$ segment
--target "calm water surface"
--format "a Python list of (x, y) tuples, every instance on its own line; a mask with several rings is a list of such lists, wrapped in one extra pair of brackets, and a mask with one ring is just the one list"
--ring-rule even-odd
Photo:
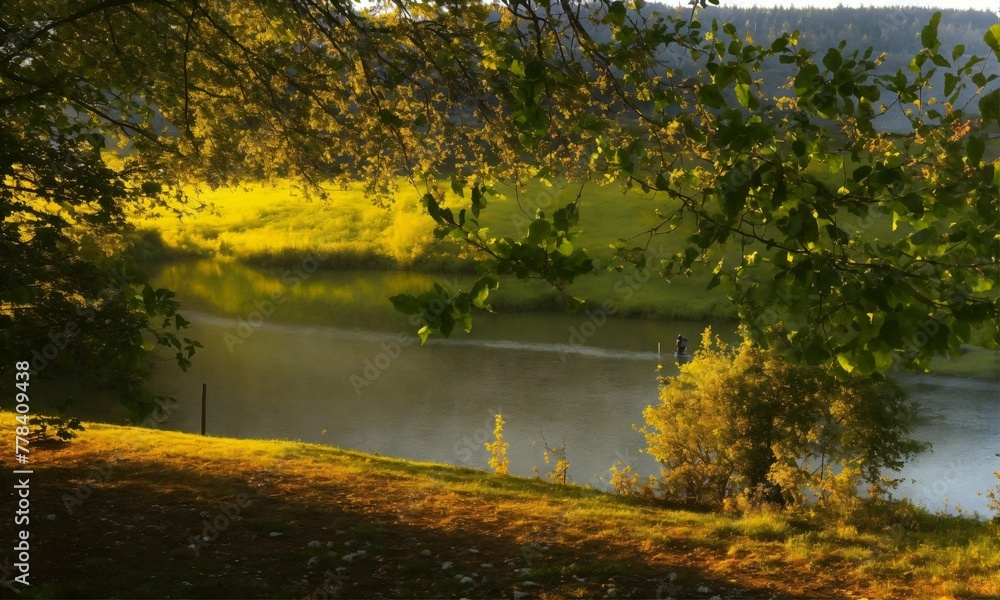
[[(297, 439), (415, 460), (488, 468), (484, 443), (492, 440), (493, 416), (502, 411), (513, 474), (524, 475), (552, 470), (543, 460), (545, 444), (558, 448), (565, 440), (572, 482), (605, 487), (611, 466), (621, 461), (644, 473), (657, 473), (657, 463), (643, 453), (642, 410), (657, 401), (657, 365), (662, 364), (664, 374), (677, 373), (672, 356), (657, 357), (657, 342), (672, 349), (672, 340), (680, 331), (691, 338), (691, 350), (707, 323), (602, 319), (583, 315), (523, 313), (479, 317), (472, 333), (419, 346), (406, 319), (394, 313), (385, 298), (393, 293), (426, 289), (433, 279), (424, 275), (391, 273), (307, 273), (271, 272), (205, 261), (168, 266), (156, 275), (157, 282), (174, 288), (188, 308), (183, 314), (194, 323), (191, 335), (205, 345), (186, 375), (164, 364), (154, 376), (154, 390), (177, 397), (182, 405), (164, 426), (183, 431), (199, 431), (201, 383), (209, 384), (208, 433), (232, 437)], [(901, 383), (922, 406), (922, 416), (913, 436), (933, 443), (933, 449), (907, 464), (900, 493), (935, 510), (956, 507), (986, 513), (986, 499), (976, 495), (996, 483), (992, 472), (1000, 468), (1000, 385), (997, 381), (908, 375)], [(724, 337), (735, 338), (731, 322), (714, 324)]]

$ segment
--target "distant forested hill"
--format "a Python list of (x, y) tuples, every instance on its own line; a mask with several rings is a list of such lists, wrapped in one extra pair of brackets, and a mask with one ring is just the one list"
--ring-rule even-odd
[[(912, 55), (921, 49), (920, 32), (934, 13), (934, 9), (911, 7), (879, 8), (855, 8), (841, 7), (828, 9), (807, 7), (795, 8), (730, 8), (722, 1), (720, 7), (709, 7), (702, 12), (702, 21), (712, 18), (730, 22), (760, 41), (775, 38), (783, 32), (800, 31), (802, 44), (812, 47), (834, 47), (842, 40), (846, 40), (849, 47), (864, 48), (869, 46), (895, 54)], [(969, 52), (983, 55), (988, 50), (982, 39), (987, 28), (998, 20), (997, 15), (991, 11), (949, 9), (941, 10), (942, 18), (937, 34), (944, 48), (963, 43)], [(660, 5), (658, 10), (671, 10), (668, 6)]]
[[(714, 19), (734, 24), (741, 33), (750, 35), (757, 43), (767, 43), (785, 32), (799, 31), (800, 46), (818, 51), (815, 61), (819, 62), (825, 49), (836, 46), (843, 40), (847, 42), (847, 48), (861, 50), (873, 46), (875, 54), (888, 53), (885, 62), (879, 69), (878, 73), (895, 73), (899, 68), (905, 72), (912, 58), (921, 48), (920, 32), (935, 13), (935, 9), (911, 7), (871, 8), (757, 7), (753, 8), (725, 7), (725, 0), (721, 0), (721, 6), (710, 6), (700, 11), (698, 18), (706, 25)], [(981, 10), (941, 9), (942, 17), (938, 30), (938, 37), (946, 55), (950, 55), (950, 49), (960, 44), (965, 46), (965, 57), (975, 54), (985, 58), (991, 51), (982, 39), (988, 28), (1000, 20), (995, 12)], [(763, 75), (766, 90), (773, 95), (788, 94), (778, 88), (792, 71), (776, 62)], [(679, 7), (675, 4), (648, 3), (640, 10), (644, 15), (656, 11), (666, 13), (681, 10), (683, 14), (691, 10), (690, 6)], [(908, 123), (902, 114), (889, 114), (880, 119), (880, 126), (887, 129), (899, 130), (908, 128)], [(995, 59), (986, 63), (986, 73), (1000, 73), (1000, 66)], [(939, 71), (938, 76), (932, 80), (937, 91), (943, 87), (943, 75)], [(694, 66), (677, 61), (678, 70), (684, 71)], [(976, 91), (967, 90), (966, 100)], [(975, 113), (975, 102), (968, 107)]]

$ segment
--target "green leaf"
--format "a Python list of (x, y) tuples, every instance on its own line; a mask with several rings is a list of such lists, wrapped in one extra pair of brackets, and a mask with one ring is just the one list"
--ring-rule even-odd
[(399, 127), (403, 125), (403, 121), (398, 116), (388, 109), (379, 109), (379, 120), (383, 123), (395, 127)]
[(141, 188), (143, 193), (147, 196), (156, 196), (162, 192), (162, 185), (156, 182), (149, 181), (142, 183)]
[(946, 72), (944, 75), (944, 92), (946, 96), (950, 96), (960, 81), (960, 77), (957, 76), (951, 73)]
[(529, 226), (529, 230), (527, 238), (528, 242), (534, 244), (539, 244), (545, 240), (551, 231), (551, 225), (547, 220), (540, 218), (532, 222)]
[(992, 25), (984, 36), (983, 40), (993, 51), (998, 60), (1000, 60), (1000, 22)]
[(951, 64), (947, 60), (947, 59), (939, 54), (934, 54), (931, 58), (932, 62), (936, 65), (940, 67), (946, 68), (950, 68)]
[(696, 91), (696, 96), (701, 103), (709, 107), (719, 109), (726, 108), (727, 104), (718, 87), (713, 84), (704, 84)]
[(909, 241), (915, 246), (922, 246), (930, 243), (938, 238), (938, 231), (932, 226), (916, 232), (909, 236)]
[(967, 145), (967, 156), (969, 165), (974, 167), (978, 166), (984, 154), (985, 148), (985, 141), (981, 136), (970, 135)]
[(440, 331), (444, 337), (449, 337), (454, 328), (456, 321), (451, 312), (445, 311), (440, 316)]
[(618, 27), (623, 27), (627, 14), (625, 4), (620, 0), (616, 0), (610, 4), (608, 8), (608, 22)]
[(411, 315), (419, 313), (421, 309), (421, 304), (416, 297), (408, 294), (401, 294), (388, 298), (397, 311), (404, 314)]
[(750, 96), (749, 94), (750, 86), (746, 84), (740, 83), (735, 86), (736, 97), (737, 96), (738, 103), (745, 108), (750, 108)]
[(472, 305), (478, 308), (485, 308), (487, 300), (489, 296), (490, 290), (497, 288), (498, 284), (494, 278), (486, 276), (479, 279), (473, 287), (471, 293), (472, 301)]
[(795, 139), (792, 144), (793, 151), (797, 156), (801, 157), (805, 155), (807, 151), (807, 146), (805, 142), (801, 139)]
[(922, 29), (921, 34), (921, 42), (923, 47), (929, 49), (934, 50), (939, 46), (938, 37), (938, 28), (941, 18), (941, 12), (935, 12), (931, 18), (929, 24)]
[(794, 90), (797, 96), (801, 97), (813, 94), (817, 90), (820, 77), (818, 66), (812, 63), (809, 63), (802, 67), (794, 80)]
[(436, 199), (429, 192), (422, 197), (423, 203), (429, 214), (434, 220), (440, 223), (441, 221), (441, 211)]
[(996, 89), (982, 97), (979, 101), (978, 105), (984, 122), (994, 121), (1000, 123), (1000, 89)]

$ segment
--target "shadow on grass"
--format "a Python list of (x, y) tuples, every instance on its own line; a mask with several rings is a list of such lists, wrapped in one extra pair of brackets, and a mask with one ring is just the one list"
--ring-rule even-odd
[[(512, 597), (515, 591), (560, 597), (602, 597), (614, 586), (617, 597), (709, 597), (697, 589), (743, 588), (743, 597), (771, 597), (771, 592), (738, 585), (697, 568), (699, 559), (677, 549), (645, 550), (581, 530), (561, 517), (557, 506), (525, 513), (481, 495), (450, 492), (448, 485), (432, 490), (362, 474), (344, 481), (328, 477), (317, 482), (271, 470), (235, 474), (172, 467), (169, 463), (119, 461), (103, 481), (88, 480), (87, 456), (78, 457), (78, 466), (43, 466), (59, 459), (56, 453), (36, 467), (32, 480), (31, 589), (23, 597), (451, 597)], [(467, 484), (471, 474), (490, 480), (487, 487), (512, 495), (543, 494), (543, 500), (610, 498), (593, 490), (567, 488), (555, 494), (548, 483), (510, 478), (492, 478), (480, 472), (442, 467), (420, 467), (420, 475), (446, 484)], [(373, 459), (373, 467), (390, 472), (410, 472), (401, 461)]]

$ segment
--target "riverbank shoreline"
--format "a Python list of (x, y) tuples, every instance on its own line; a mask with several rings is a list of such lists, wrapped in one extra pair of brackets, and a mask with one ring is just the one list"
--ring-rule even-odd
[[(407, 461), (296, 442), (233, 439), (88, 423), (80, 438), (67, 445), (40, 445), (32, 449), (32, 586), (47, 596), (220, 597), (423, 597), (680, 597), (950, 597), (991, 596), (1000, 593), (1000, 542), (996, 523), (911, 512), (907, 522), (870, 532), (849, 524), (821, 527), (779, 514), (736, 517), (671, 508), (658, 502), (516, 477), (499, 477), (471, 469)], [(0, 413), (2, 429), (14, 431), (14, 414)]]

